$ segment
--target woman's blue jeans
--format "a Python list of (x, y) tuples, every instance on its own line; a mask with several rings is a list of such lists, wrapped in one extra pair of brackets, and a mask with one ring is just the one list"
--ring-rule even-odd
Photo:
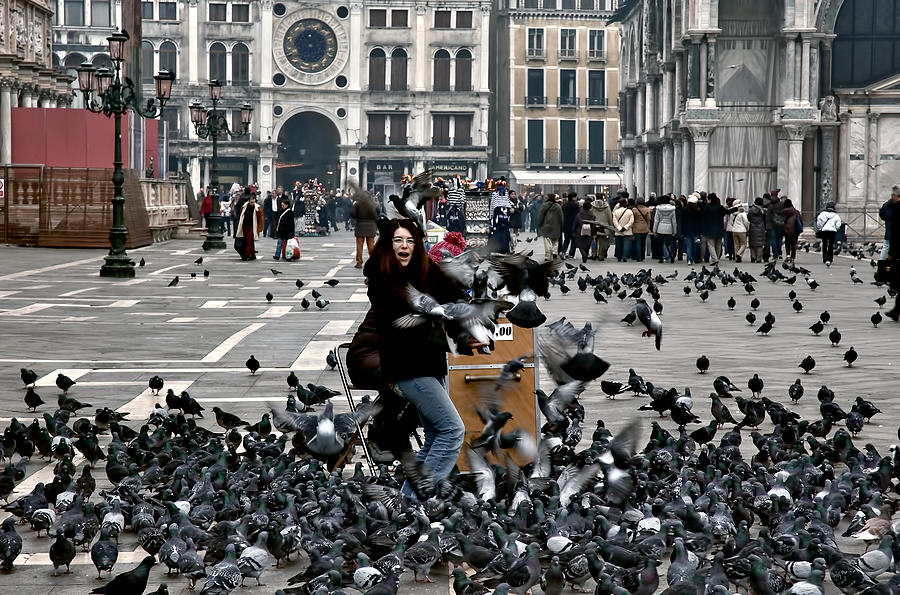
[[(417, 408), (423, 428), (424, 442), (416, 457), (433, 471), (435, 480), (446, 478), (455, 466), (464, 441), (465, 427), (459, 414), (449, 396), (444, 380), (433, 377), (419, 377), (395, 382), (392, 387), (396, 393), (413, 404)], [(413, 496), (412, 487), (405, 482), (401, 491), (408, 496)]]

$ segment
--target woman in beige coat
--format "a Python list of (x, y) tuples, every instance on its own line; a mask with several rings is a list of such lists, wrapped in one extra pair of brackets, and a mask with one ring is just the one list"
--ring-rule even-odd
[(616, 255), (619, 262), (623, 262), (632, 256), (634, 215), (632, 208), (634, 205), (634, 200), (623, 196), (619, 201), (612, 215), (615, 231)]

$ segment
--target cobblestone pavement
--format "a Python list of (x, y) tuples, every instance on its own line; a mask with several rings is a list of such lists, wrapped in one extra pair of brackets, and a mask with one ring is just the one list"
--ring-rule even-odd
[[(128, 411), (136, 421), (146, 417), (158, 399), (147, 390), (147, 378), (158, 373), (175, 392), (186, 390), (209, 410), (215, 403), (246, 419), (258, 419), (268, 401), (284, 399), (285, 379), (290, 369), (302, 380), (340, 388), (339, 374), (325, 367), (325, 353), (339, 343), (348, 341), (368, 307), (362, 273), (353, 268), (353, 233), (342, 231), (324, 238), (303, 238), (300, 262), (274, 262), (274, 241), (261, 240), (261, 259), (242, 263), (232, 250), (204, 253), (199, 241), (175, 241), (130, 251), (133, 260), (146, 260), (133, 281), (104, 280), (97, 275), (106, 251), (0, 247), (0, 419), (4, 427), (13, 416), (27, 423), (35, 416), (26, 411), (18, 370), (24, 366), (38, 372), (37, 392), (50, 404), (58, 397), (54, 379), (60, 371), (78, 381), (71, 395), (94, 406)], [(608, 304), (597, 304), (590, 293), (553, 291), (552, 299), (539, 303), (551, 321), (564, 315), (578, 326), (591, 320), (597, 330), (597, 353), (612, 363), (604, 379), (626, 380), (630, 366), (656, 385), (692, 388), (696, 412), (705, 422), (710, 419), (708, 394), (715, 376), (725, 374), (741, 388), (755, 372), (765, 380), (764, 396), (787, 403), (787, 388), (799, 376), (808, 392), (795, 409), (807, 418), (819, 414), (815, 392), (823, 383), (833, 389), (846, 410), (857, 395), (871, 400), (885, 412), (864, 428), (856, 444), (874, 443), (883, 454), (897, 440), (896, 371), (899, 325), (888, 320), (875, 329), (869, 321), (883, 290), (872, 285), (870, 263), (841, 257), (827, 270), (816, 253), (800, 253), (798, 264), (808, 267), (821, 286), (813, 292), (800, 278), (793, 288), (804, 307), (799, 314), (792, 309), (785, 283), (773, 284), (761, 277), (761, 265), (723, 263), (730, 270), (736, 266), (760, 279), (752, 297), (739, 285), (718, 288), (704, 304), (695, 291), (685, 297), (681, 280), (691, 269), (685, 264), (642, 263), (665, 276), (677, 271), (678, 278), (661, 287), (665, 333), (661, 352), (635, 328), (619, 322), (630, 306), (613, 295)], [(23, 528), (25, 547), (14, 572), (0, 576), (0, 593), (83, 593), (101, 584), (86, 554), (76, 558), (72, 575), (53, 577), (47, 554), (50, 542)], [(655, 419), (653, 412), (637, 412), (644, 398), (627, 396), (608, 401), (594, 385), (581, 397), (587, 413), (585, 434), (588, 438), (599, 417), (614, 430), (631, 418)], [(760, 300), (759, 319), (770, 311), (778, 318), (773, 332), (763, 337), (743, 319), (754, 296)], [(34, 459), (13, 498), (52, 476), (52, 465)], [(296, 560), (285, 569), (265, 573), (266, 588), (247, 588), (248, 592), (272, 592), (304, 566)], [(132, 535), (124, 535), (116, 572), (132, 568), (143, 556)], [(634, 271), (638, 264), (588, 261), (591, 274)], [(172, 594), (186, 590), (185, 580), (166, 576), (158, 565), (151, 575), (151, 585), (166, 581)], [(447, 582), (415, 587), (406, 573), (401, 593), (445, 593)], [(332, 302), (325, 310), (301, 308), (301, 300), (316, 289)], [(832, 322), (818, 338), (807, 329), (827, 308)], [(707, 375), (698, 375), (694, 362), (703, 353), (713, 362)], [(243, 365), (251, 353), (262, 363), (261, 372), (252, 377)], [(818, 364), (808, 377), (797, 366), (810, 353)], [(832, 348), (826, 336), (831, 327), (839, 327), (844, 339)], [(851, 345), (860, 355), (851, 369), (841, 359)], [(541, 250), (540, 243), (521, 235), (519, 248)], [(848, 274), (854, 264), (866, 283), (852, 284)], [(851, 553), (863, 549), (842, 539), (841, 548)], [(659, 422), (673, 433), (676, 426), (666, 417)], [(738, 303), (732, 312), (725, 303), (732, 295)], [(340, 282), (334, 289), (324, 283), (331, 278)], [(166, 286), (177, 274), (178, 286)], [(211, 415), (203, 423), (212, 428)]]

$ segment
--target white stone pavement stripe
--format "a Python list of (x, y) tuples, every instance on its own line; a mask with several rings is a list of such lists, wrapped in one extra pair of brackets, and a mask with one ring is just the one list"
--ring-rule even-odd
[(53, 265), (36, 269), (27, 270), (0, 276), (0, 281), (5, 280), (12, 280), (26, 277), (38, 274), (76, 266), (84, 264), (98, 262), (104, 259), (104, 255), (92, 258)]
[(65, 293), (61, 293), (59, 297), (69, 297), (77, 295), (86, 292), (95, 290), (100, 288), (95, 286), (96, 287), (89, 287), (71, 291)]
[(227, 305), (229, 300), (207, 300), (201, 307), (200, 305), (201, 309), (210, 308), (219, 308)]
[[(24, 554), (16, 560), (16, 566), (48, 566), (52, 565), (49, 557), (49, 553), (35, 553), (31, 554)], [(119, 552), (117, 557), (116, 564), (130, 565), (140, 563), (148, 554), (141, 548), (131, 552)], [(89, 553), (78, 553), (70, 564), (73, 566), (88, 566), (93, 565)]]
[(55, 304), (43, 303), (33, 303), (31, 305), (16, 309), (6, 311), (4, 314), (18, 316), (31, 314), (53, 307)]
[[(157, 401), (162, 403), (164, 399), (164, 394), (162, 391), (160, 395), (154, 395), (151, 389), (147, 386), (136, 398), (117, 409), (118, 412), (129, 414), (129, 421), (138, 423), (148, 418)], [(163, 392), (171, 388), (176, 395), (186, 390), (192, 385), (193, 381), (165, 381)]]
[(259, 318), (278, 318), (283, 316), (288, 313), (292, 310), (292, 306), (273, 306), (269, 308), (264, 312), (256, 317)]
[(165, 322), (170, 323), (189, 323), (197, 321), (199, 319), (196, 317), (176, 317), (170, 319)]
[(351, 327), (355, 324), (356, 320), (330, 320), (316, 335), (326, 335), (330, 336), (347, 334)]
[(322, 370), (325, 366), (325, 361), (327, 353), (338, 345), (339, 341), (310, 341), (303, 350), (291, 366), (291, 370)]
[[(86, 360), (64, 359), (8, 358), (0, 359), (0, 363), (26, 364), (87, 364), (91, 365), (112, 364), (135, 364), (139, 363), (160, 364), (172, 364), (176, 363), (183, 364), (197, 363), (201, 360), (194, 359), (180, 360), (159, 359), (115, 360)], [(106, 370), (92, 370), (96, 372), (102, 372)], [(137, 369), (138, 372), (144, 369)]]
[(77, 380), (91, 371), (91, 368), (81, 368), (67, 369), (56, 369), (37, 380), (35, 384), (36, 387), (49, 386), (55, 386), (55, 382), (59, 373), (64, 374), (73, 380)]
[(134, 306), (140, 302), (140, 300), (132, 300), (134, 299), (128, 300), (124, 299), (122, 300), (118, 300), (108, 305), (107, 307), (114, 308), (126, 308)]
[(150, 279), (144, 278), (139, 278), (137, 279), (133, 279), (123, 282), (119, 284), (127, 286), (141, 284), (150, 281)]
[(0, 298), (6, 297), (15, 294), (20, 292), (18, 291), (0, 291)]
[(204, 357), (200, 362), (207, 363), (217, 362), (235, 346), (241, 341), (255, 331), (263, 327), (267, 323), (252, 323), (229, 337)]
[(178, 268), (183, 267), (188, 265), (186, 264), (177, 264), (179, 265), (174, 265), (157, 270), (149, 273), (149, 275), (154, 276), (159, 275), (168, 271)]
[(341, 264), (339, 264), (339, 265), (333, 268), (326, 273), (325, 277), (328, 279), (334, 277), (337, 273), (339, 271), (345, 266)]

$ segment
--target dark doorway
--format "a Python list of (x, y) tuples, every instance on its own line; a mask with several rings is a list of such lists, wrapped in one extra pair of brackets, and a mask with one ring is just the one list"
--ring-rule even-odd
[(330, 119), (323, 115), (313, 112), (302, 112), (291, 117), (281, 129), (278, 136), (279, 145), (276, 162), (276, 184), (288, 188), (292, 188), (295, 180), (304, 183), (309, 179), (316, 178), (327, 189), (334, 189), (338, 187), (340, 179), (339, 149), (340, 139), (339, 132)]

